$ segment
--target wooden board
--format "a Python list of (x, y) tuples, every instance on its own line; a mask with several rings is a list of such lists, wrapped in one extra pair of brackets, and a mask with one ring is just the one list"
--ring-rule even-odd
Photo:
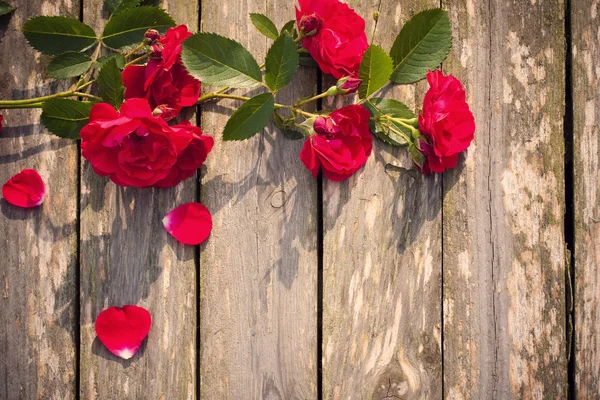
[[(374, 139), (374, 150), (365, 167), (342, 184), (324, 180), (323, 331), (323, 399), (373, 399), (392, 398), (425, 399), (442, 398), (441, 313), (441, 274), (442, 270), (441, 235), (441, 177), (425, 177), (413, 167), (405, 149), (395, 149)], [(388, 51), (405, 21), (419, 11), (439, 6), (439, 2), (431, 0), (404, 2), (383, 0), (366, 2), (348, 1), (366, 21), (368, 37)], [(416, 86), (396, 87), (385, 95), (401, 100), (412, 108), (420, 107), (427, 85), (422, 83)], [(371, 17), (376, 10), (381, 14), (376, 25)], [(326, 102), (325, 108), (333, 108), (332, 102)], [(339, 105), (345, 100), (337, 99)]]
[[(221, 101), (218, 105), (208, 104), (202, 109), (202, 129), (216, 138), (215, 148), (207, 161), (207, 170), (202, 182), (201, 199), (213, 214), (213, 232), (201, 253), (201, 397), (208, 399), (316, 399), (317, 365), (317, 202), (316, 182), (298, 159), (303, 142), (288, 140), (271, 126), (264, 132), (244, 142), (223, 142), (220, 136), (234, 104)], [(202, 30), (228, 36), (243, 43), (261, 64), (272, 41), (264, 37), (251, 25), (248, 13), (263, 12), (274, 20), (279, 29), (294, 16), (294, 3), (287, 0), (277, 0), (269, 2), (202, 0)], [(291, 99), (314, 94), (316, 90), (316, 73), (303, 70), (295, 83), (277, 96), (277, 102), (286, 103)]]
[[(42, 206), (32, 209), (22, 209), (0, 201), (0, 353), (3, 359), (0, 363), (0, 399), (69, 398), (75, 398), (76, 366), (76, 341), (77, 199), (78, 156), (76, 143), (49, 135), (39, 123), (40, 110), (0, 110), (4, 118), (4, 127), (0, 137), (0, 184), (4, 184), (10, 177), (26, 168), (37, 169), (46, 184), (47, 196)], [(13, 3), (18, 7), (13, 14), (0, 17), (0, 99), (23, 99), (41, 96), (67, 89), (69, 82), (57, 84), (43, 77), (48, 58), (30, 48), (21, 31), (23, 24), (31, 17), (39, 15), (58, 15), (78, 17), (79, 5), (71, 1), (33, 0)]]
[[(161, 221), (165, 214), (180, 204), (196, 200), (197, 180), (193, 177), (171, 189), (139, 189), (118, 187), (107, 179), (94, 174), (88, 162), (82, 159), (81, 202), (81, 397), (86, 399), (131, 398), (163, 399), (178, 398), (194, 398), (196, 393), (196, 328), (197, 324), (195, 247), (181, 245), (165, 231)], [(141, 305), (152, 313), (153, 325), (148, 338), (134, 357), (127, 361), (119, 359), (108, 352), (95, 336), (94, 325), (95, 318), (104, 308), (127, 304)], [(198, 3), (186, 1), (162, 4), (178, 23), (186, 23), (194, 33), (198, 25)], [(103, 0), (84, 0), (84, 20), (100, 32), (107, 14), (102, 12)]]
[(600, 152), (599, 148), (600, 102), (599, 82), (600, 78), (600, 44), (598, 39), (600, 18), (597, 0), (572, 1), (572, 35), (573, 45), (572, 80), (574, 121), (574, 186), (575, 208), (575, 325), (576, 332), (575, 343), (575, 390), (578, 398), (600, 398), (600, 203), (600, 185), (598, 181)]
[(566, 398), (567, 377), (565, 297), (564, 204), (564, 157), (563, 120), (565, 93), (565, 68), (564, 1), (444, 0), (444, 6), (449, 9), (453, 27), (454, 49), (443, 69), (463, 80), (477, 123), (475, 141), (456, 169), (444, 176), (443, 242), (444, 256), (444, 369), (445, 395), (448, 399), (510, 398)]

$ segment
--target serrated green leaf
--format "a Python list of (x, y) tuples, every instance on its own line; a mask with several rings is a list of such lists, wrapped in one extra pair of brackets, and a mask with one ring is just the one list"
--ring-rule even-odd
[(236, 140), (246, 140), (262, 130), (268, 123), (274, 111), (274, 98), (272, 93), (263, 93), (252, 98), (246, 102), (232, 114), (224, 129), (223, 135), (223, 139), (227, 141)]
[(127, 9), (117, 14), (113, 15), (105, 27), (102, 36), (102, 40), (105, 45), (110, 48), (115, 49), (129, 48), (138, 45), (143, 41), (145, 32), (149, 29), (154, 29), (164, 33), (167, 29), (176, 25), (175, 21), (162, 9), (155, 7), (144, 6), (135, 8)]
[(41, 118), (42, 124), (53, 134), (63, 138), (75, 139), (79, 139), (80, 135), (80, 130), (87, 124), (93, 103), (67, 99), (52, 99), (44, 102)]
[(262, 14), (258, 13), (250, 13), (250, 18), (252, 23), (258, 30), (260, 32), (267, 37), (274, 40), (279, 36), (278, 31), (274, 23), (266, 16)]
[(117, 14), (126, 10), (137, 7), (143, 0), (106, 0), (105, 3), (106, 7), (110, 14)]
[(390, 54), (394, 62), (394, 71), (391, 77), (392, 81), (402, 84), (414, 83), (424, 78), (429, 70), (435, 70), (444, 60), (450, 51), (452, 43), (452, 35), (450, 21), (447, 12), (441, 9), (433, 9), (424, 11), (416, 15), (405, 24), (393, 45)]
[[(370, 111), (372, 117), (376, 118), (381, 115), (388, 115), (395, 118), (406, 119), (408, 120), (416, 118), (414, 113), (404, 104), (394, 99), (378, 98), (373, 98), (364, 103), (365, 107)], [(406, 140), (406, 139), (384, 126), (376, 120), (371, 120), (370, 123), (371, 132), (377, 137), (388, 144), (396, 146), (403, 146), (409, 143)], [(404, 133), (409, 139), (412, 135), (412, 131), (403, 125), (394, 122), (390, 122), (394, 129)]]
[(362, 81), (358, 91), (360, 99), (364, 99), (383, 87), (388, 81), (393, 71), (392, 60), (388, 54), (380, 47), (375, 45), (370, 45), (363, 57), (359, 71), (359, 77)]
[(115, 53), (110, 55), (101, 57), (96, 61), (96, 67), (100, 69), (109, 62), (114, 59), (116, 61), (117, 65), (120, 69), (123, 69), (125, 65), (125, 59), (123, 54), (119, 53)]
[(275, 41), (269, 50), (266, 56), (265, 69), (266, 67), (265, 81), (271, 90), (275, 91), (284, 87), (290, 83), (294, 76), (299, 66), (299, 58), (295, 42), (288, 34), (282, 34)]
[(213, 33), (198, 32), (187, 39), (182, 43), (182, 61), (189, 73), (204, 84), (211, 86), (227, 86), (237, 88), (244, 88), (251, 87), (262, 81), (262, 74), (257, 62), (253, 57), (240, 43)]
[(31, 46), (39, 52), (50, 55), (57, 55), (68, 52), (80, 52), (92, 46), (97, 40), (96, 35), (92, 28), (76, 19), (57, 16), (40, 16), (29, 19), (24, 25), (22, 29), (25, 36)]
[(91, 58), (86, 54), (75, 52), (69, 52), (58, 56), (51, 60), (47, 69), (47, 75), (52, 78), (57, 79), (66, 79), (79, 76), (85, 73), (89, 69), (92, 64)]
[(16, 9), (17, 8), (3, 1), (0, 1), (0, 16), (5, 15), (10, 13)]
[(98, 77), (98, 89), (100, 97), (106, 102), (118, 109), (123, 101), (124, 89), (120, 67), (119, 69), (116, 59), (111, 59), (100, 71)]
[(298, 33), (296, 29), (296, 19), (288, 21), (281, 29), (281, 34), (286, 33), (286, 32), (295, 39), (297, 37)]

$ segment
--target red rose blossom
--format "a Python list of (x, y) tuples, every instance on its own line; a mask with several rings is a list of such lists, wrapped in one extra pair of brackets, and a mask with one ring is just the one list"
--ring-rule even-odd
[(423, 109), (419, 117), (419, 124), (420, 130), (427, 140), (420, 140), (419, 145), (421, 152), (426, 158), (426, 167), (422, 171), (442, 172), (446, 169), (455, 167), (460, 153), (469, 147), (474, 137), (475, 127), (474, 117), (466, 101), (466, 95), (460, 81), (451, 75), (445, 76), (440, 70), (433, 72), (429, 72), (427, 76), (430, 88), (424, 99)]
[(159, 107), (161, 118), (168, 120), (173, 118), (180, 112), (182, 108), (195, 105), (200, 93), (200, 82), (188, 74), (181, 62), (181, 43), (191, 35), (184, 24), (174, 28), (167, 29), (166, 34), (152, 44), (153, 52), (147, 65), (132, 65), (125, 68), (122, 74), (125, 90), (125, 98), (146, 98), (152, 109)]
[(120, 113), (107, 103), (100, 103), (93, 106), (88, 124), (81, 130), (81, 144), (82, 154), (92, 165), (95, 172), (103, 176), (109, 176), (112, 181), (121, 186), (150, 187), (169, 187), (192, 175), (196, 169), (200, 167), (213, 145), (213, 139), (202, 134), (201, 129), (188, 123), (170, 126), (162, 119), (154, 116), (147, 101), (143, 99), (129, 99), (122, 103)]
[(305, 166), (311, 171), (315, 178), (322, 167), (325, 178), (335, 181), (341, 181), (347, 179), (365, 164), (372, 150), (372, 138), (369, 128), (370, 113), (361, 105), (349, 105), (333, 112), (327, 117), (318, 117), (313, 126), (316, 133), (307, 139), (301, 152), (300, 157)]
[(3, 117), (0, 113), (0, 132), (2, 132), (2, 125), (3, 121)]
[(322, 71), (333, 76), (338, 79), (344, 76), (356, 76), (363, 56), (368, 46), (365, 30), (365, 21), (349, 6), (337, 0), (299, 0), (299, 6), (296, 10), (296, 19), (302, 33), (311, 35), (303, 38), (303, 45), (318, 64)]

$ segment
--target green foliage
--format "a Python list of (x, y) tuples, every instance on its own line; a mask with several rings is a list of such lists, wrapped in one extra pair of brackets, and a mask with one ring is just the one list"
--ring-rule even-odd
[(223, 135), (223, 139), (227, 141), (238, 140), (244, 140), (253, 136), (264, 128), (268, 123), (274, 111), (274, 98), (272, 93), (267, 92), (257, 95), (246, 102), (238, 109), (234, 112), (228, 121), (224, 129)]
[(298, 37), (298, 33), (296, 27), (296, 19), (288, 21), (281, 29), (281, 34), (286, 33), (286, 32), (295, 39)]
[(212, 86), (227, 86), (237, 88), (244, 88), (251, 87), (262, 81), (262, 73), (255, 59), (240, 43), (213, 33), (199, 32), (185, 40), (182, 45), (182, 61), (189, 73), (204, 84)]
[(415, 114), (404, 104), (394, 99), (376, 98), (372, 98), (364, 104), (375, 120), (371, 120), (370, 124), (371, 132), (377, 137), (384, 142), (394, 146), (403, 146), (408, 144), (405, 138), (399, 135), (389, 128), (390, 125), (394, 130), (399, 131), (411, 139), (412, 135), (412, 130), (403, 125), (392, 121), (383, 121), (378, 117), (385, 115), (395, 118), (406, 120), (411, 120), (416, 118)]
[(394, 70), (391, 80), (397, 83), (404, 84), (414, 83), (424, 78), (429, 70), (436, 69), (446, 58), (451, 48), (452, 42), (452, 36), (450, 22), (447, 12), (441, 9), (433, 9), (424, 11), (416, 15), (405, 24), (393, 45), (390, 54), (394, 62)]
[(87, 49), (93, 45), (97, 40), (96, 35), (92, 28), (76, 19), (57, 16), (39, 16), (30, 19), (25, 23), (22, 30), (27, 40), (33, 48), (42, 53), (50, 55), (57, 55), (68, 52), (79, 52)]
[(393, 71), (392, 60), (388, 54), (380, 47), (375, 45), (370, 45), (363, 57), (359, 71), (359, 77), (362, 81), (358, 91), (360, 99), (364, 99), (383, 87), (388, 81)]
[(118, 67), (116, 59), (112, 59), (101, 69), (98, 78), (98, 89), (100, 97), (106, 102), (118, 109), (123, 101), (124, 89), (120, 68)]
[(80, 139), (80, 130), (87, 124), (93, 103), (67, 99), (52, 99), (44, 102), (41, 118), (42, 124), (53, 134), (63, 138), (76, 139)]
[(161, 8), (144, 6), (140, 7), (127, 9), (117, 14), (113, 15), (105, 27), (102, 36), (102, 42), (108, 47), (113, 49), (132, 48), (143, 42), (145, 32), (149, 29), (154, 29), (163, 32), (176, 25), (174, 20)]
[(279, 36), (267, 53), (265, 65), (266, 68), (265, 81), (269, 88), (275, 91), (281, 89), (290, 83), (294, 76), (299, 66), (299, 58), (296, 45), (294, 41), (288, 34), (285, 33)]
[(123, 54), (119, 53), (115, 53), (110, 55), (101, 57), (96, 61), (96, 67), (100, 69), (109, 62), (114, 59), (116, 61), (117, 65), (122, 70), (125, 66), (125, 58)]
[(139, 6), (142, 0), (106, 0), (105, 3), (106, 7), (110, 14), (117, 14), (129, 9)]
[(258, 13), (250, 13), (250, 18), (254, 26), (264, 35), (269, 38), (274, 40), (278, 38), (279, 34), (277, 29), (274, 23), (266, 16), (262, 14)]
[(47, 69), (47, 75), (52, 78), (57, 79), (66, 79), (79, 76), (85, 73), (92, 66), (92, 60), (88, 55), (76, 52), (69, 52), (60, 55), (51, 60)]
[(10, 13), (16, 9), (17, 8), (3, 1), (0, 1), (0, 16), (5, 15)]

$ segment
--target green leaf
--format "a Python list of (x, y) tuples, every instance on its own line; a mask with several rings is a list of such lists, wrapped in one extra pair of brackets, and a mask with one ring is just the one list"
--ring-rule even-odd
[(17, 8), (3, 1), (0, 1), (0, 16), (11, 13), (13, 11)]
[(274, 98), (272, 93), (264, 93), (256, 96), (247, 101), (238, 109), (234, 112), (228, 121), (224, 129), (223, 135), (223, 139), (227, 141), (236, 140), (244, 140), (249, 138), (263, 129), (268, 123), (274, 111)]
[(380, 47), (375, 45), (370, 45), (363, 57), (359, 71), (359, 77), (362, 81), (358, 91), (360, 99), (364, 99), (383, 87), (388, 81), (393, 71), (392, 60), (388, 54)]
[(266, 68), (265, 81), (269, 88), (275, 91), (284, 87), (290, 83), (294, 76), (299, 66), (299, 58), (296, 45), (293, 39), (287, 34), (282, 34), (274, 43), (267, 53), (265, 65)]
[(52, 78), (57, 79), (66, 79), (79, 76), (85, 73), (89, 69), (92, 64), (91, 58), (86, 54), (75, 52), (69, 52), (58, 56), (51, 60), (47, 69), (47, 75)]
[(130, 48), (140, 44), (144, 40), (144, 35), (148, 29), (154, 29), (163, 32), (176, 25), (174, 20), (161, 8), (144, 6), (135, 8), (127, 9), (117, 14), (113, 15), (105, 27), (102, 36), (103, 43), (108, 47), (114, 49)]
[(278, 38), (279, 34), (277, 29), (274, 23), (266, 16), (262, 14), (258, 13), (250, 13), (250, 18), (254, 26), (264, 35), (269, 38), (274, 40)]
[(92, 28), (76, 19), (57, 16), (40, 16), (29, 19), (24, 25), (22, 30), (30, 45), (39, 52), (50, 55), (57, 55), (68, 52), (79, 52), (85, 50), (93, 45), (97, 40), (96, 35)]
[[(373, 98), (364, 103), (365, 107), (369, 110), (373, 118), (377, 118), (381, 115), (388, 115), (394, 118), (407, 119), (416, 119), (415, 115), (405, 104), (393, 99), (377, 98)], [(376, 120), (371, 120), (370, 123), (371, 132), (382, 141), (394, 146), (403, 146), (409, 144), (404, 138), (391, 130)], [(391, 125), (394, 129), (404, 133), (408, 138), (412, 137), (412, 131), (404, 125), (389, 121)]]
[(98, 77), (98, 89), (100, 97), (106, 102), (118, 109), (123, 101), (124, 89), (120, 67), (119, 69), (116, 59), (111, 59), (100, 71)]
[(286, 33), (286, 32), (295, 39), (298, 35), (298, 33), (296, 29), (296, 19), (288, 21), (281, 29), (281, 34)]
[(444, 60), (450, 51), (452, 43), (452, 36), (450, 22), (447, 12), (441, 9), (433, 9), (424, 11), (416, 15), (405, 24), (393, 45), (390, 54), (394, 62), (394, 70), (391, 80), (397, 83), (404, 84), (414, 83), (424, 78), (429, 70), (435, 70)]
[(41, 118), (42, 124), (52, 133), (62, 138), (79, 139), (80, 135), (80, 130), (87, 124), (93, 103), (67, 99), (52, 99), (44, 102)]
[(100, 69), (109, 62), (114, 59), (116, 61), (117, 65), (122, 70), (125, 66), (125, 59), (123, 54), (119, 53), (115, 53), (110, 55), (101, 57), (96, 61), (96, 67)]
[(257, 62), (253, 57), (240, 43), (213, 33), (198, 32), (187, 39), (182, 43), (182, 61), (189, 73), (204, 84), (211, 86), (227, 86), (237, 88), (244, 88), (251, 87), (262, 81), (262, 74)]
[(106, 0), (105, 3), (106, 7), (110, 14), (117, 14), (128, 9), (134, 8), (138, 6), (143, 0)]

